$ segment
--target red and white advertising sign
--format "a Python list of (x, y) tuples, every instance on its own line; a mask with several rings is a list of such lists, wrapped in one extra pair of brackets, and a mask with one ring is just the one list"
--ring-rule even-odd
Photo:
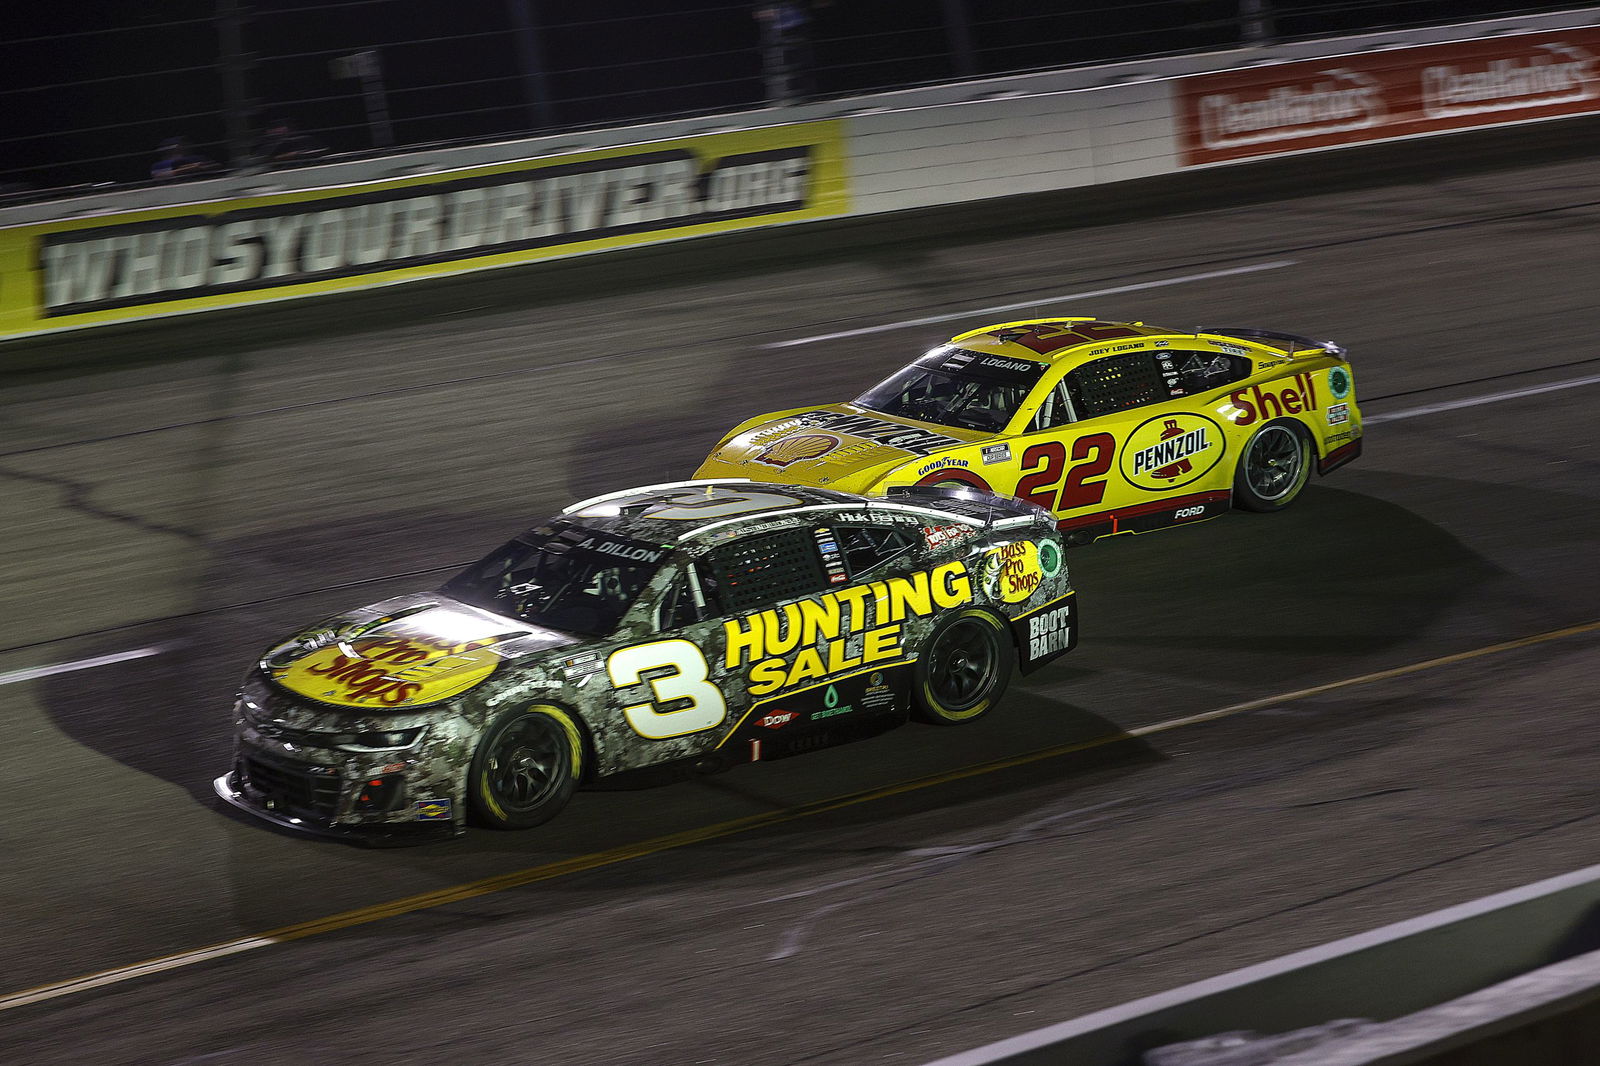
[(1182, 79), (1180, 107), (1180, 135), (1184, 166), (1189, 166), (1417, 134), (1600, 111), (1600, 26), (1569, 30), (1478, 39), (1206, 74)]

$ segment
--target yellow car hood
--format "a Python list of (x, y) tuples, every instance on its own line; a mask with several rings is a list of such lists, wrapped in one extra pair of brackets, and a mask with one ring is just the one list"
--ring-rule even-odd
[(323, 704), (368, 711), (402, 711), (458, 696), (486, 680), (509, 658), (578, 640), (574, 635), (539, 629), (437, 595), (400, 598), (308, 630), (268, 651), (260, 666), (271, 680), (288, 691)]
[(955, 448), (992, 438), (994, 434), (903, 419), (843, 403), (767, 415), (742, 425), (713, 452), (697, 471), (696, 477), (744, 476), (757, 480), (832, 488), (847, 491), (864, 492), (891, 470)]

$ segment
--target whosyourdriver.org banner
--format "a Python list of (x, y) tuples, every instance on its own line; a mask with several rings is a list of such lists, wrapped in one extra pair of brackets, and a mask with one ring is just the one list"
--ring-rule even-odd
[(845, 214), (849, 206), (839, 124), (820, 122), (719, 134), (347, 186), (0, 229), (0, 337), (360, 288), (679, 238)]
[(1177, 97), (1182, 166), (1191, 166), (1430, 133), (1600, 112), (1600, 27), (1581, 27), (1568, 30), (1506, 35), (1252, 67), (1184, 78)]

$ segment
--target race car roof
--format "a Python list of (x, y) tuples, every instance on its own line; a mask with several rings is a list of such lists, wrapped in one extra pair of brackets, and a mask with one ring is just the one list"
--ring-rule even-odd
[(995, 500), (983, 508), (966, 499), (902, 496), (887, 500), (813, 487), (761, 483), (737, 478), (677, 482), (620, 491), (582, 501), (563, 510), (560, 517), (587, 527), (641, 537), (684, 541), (712, 528), (779, 518), (795, 513), (878, 509), (912, 512), (923, 517), (981, 526), (1003, 523), (1032, 513), (1018, 510), (1015, 501)]
[(1122, 341), (1136, 341), (1148, 337), (1182, 335), (1182, 332), (1138, 323), (1111, 322), (1092, 318), (1070, 317), (1029, 320), (989, 325), (955, 336), (949, 343), (970, 351), (1050, 364), (1081, 349)]

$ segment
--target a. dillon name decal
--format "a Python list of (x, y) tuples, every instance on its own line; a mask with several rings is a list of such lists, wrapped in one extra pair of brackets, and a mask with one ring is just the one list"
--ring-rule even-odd
[[(905, 655), (901, 646), (902, 624), (908, 616), (922, 617), (974, 601), (972, 579), (964, 562), (957, 561), (911, 575), (833, 590), (817, 598), (786, 604), (725, 622), (726, 665), (730, 670), (749, 665), (749, 694), (759, 696), (874, 663), (892, 661)], [(860, 654), (851, 654), (848, 645), (852, 634), (861, 634)]]
[(382, 272), (387, 270), (800, 209), (809, 202), (817, 145), (801, 145), (721, 157), (704, 169), (691, 151), (678, 149), (527, 169), (367, 193), (248, 208), (216, 215), (192, 215), (47, 234), (41, 240), (39, 264), (43, 279), (43, 316), (56, 316)]
[(1189, 484), (1203, 476), (1221, 459), (1224, 449), (1224, 440), (1220, 426), (1209, 418), (1193, 414), (1182, 413), (1162, 416), (1146, 421), (1130, 434), (1121, 454), (1123, 476), (1134, 486), (1151, 491), (1161, 491)]

